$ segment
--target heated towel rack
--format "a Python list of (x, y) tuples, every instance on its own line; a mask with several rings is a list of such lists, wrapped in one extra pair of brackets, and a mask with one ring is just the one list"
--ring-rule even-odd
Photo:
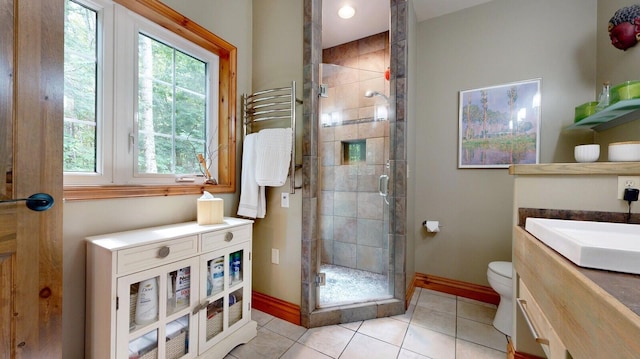
[(256, 92), (250, 95), (246, 94), (242, 94), (243, 140), (249, 133), (253, 132), (253, 125), (258, 122), (267, 121), (283, 120), (288, 120), (292, 131), (292, 141), (291, 160), (289, 172), (290, 180), (290, 193), (294, 194), (296, 188), (302, 188), (295, 186), (296, 154), (296, 104), (302, 104), (302, 100), (296, 99), (296, 84), (293, 80), (290, 87), (285, 87), (265, 90)]

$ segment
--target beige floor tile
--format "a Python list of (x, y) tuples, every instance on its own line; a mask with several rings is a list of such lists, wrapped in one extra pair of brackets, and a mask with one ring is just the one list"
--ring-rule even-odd
[(415, 305), (417, 302), (419, 298), (420, 294), (422, 290), (422, 288), (416, 288), (411, 298), (410, 303), (411, 304)]
[(296, 341), (306, 332), (306, 328), (296, 325), (286, 321), (279, 318), (274, 318), (263, 327), (290, 339)]
[(463, 318), (457, 318), (457, 338), (498, 350), (505, 350), (507, 341), (506, 336), (497, 330), (491, 325), (478, 322)]
[(416, 306), (415, 304), (410, 304), (404, 314), (393, 316), (390, 318), (408, 323), (409, 323), (413, 314), (415, 310)]
[(417, 303), (417, 307), (425, 307), (429, 309), (456, 315), (456, 304), (457, 302), (455, 296), (451, 296), (445, 295), (434, 294), (430, 292), (425, 292), (424, 289), (421, 293)]
[(456, 336), (456, 316), (453, 314), (437, 311), (424, 307), (418, 306), (411, 318), (411, 324), (419, 326), (452, 336)]
[(362, 325), (363, 321), (355, 321), (357, 322), (353, 322), (338, 324), (341, 326), (345, 328), (353, 331), (357, 331), (360, 326)]
[(479, 305), (497, 309), (497, 305), (480, 301), (468, 298), (461, 297), (457, 297), (457, 299), (459, 302), (461, 301)]
[(497, 307), (494, 305), (424, 289), (417, 288), (405, 314), (386, 318), (381, 318), (309, 329), (295, 325), (258, 310), (252, 310), (252, 317), (259, 325), (258, 336), (248, 343), (235, 348), (225, 359), (273, 358), (296, 359), (325, 359), (329, 358), (356, 359), (362, 358), (367, 359), (436, 359), (440, 358), (463, 359), (503, 359), (506, 354), (506, 337), (491, 325)]
[(280, 358), (294, 343), (294, 341), (273, 332), (264, 328), (260, 328), (256, 337), (247, 343), (236, 347), (230, 353), (234, 358), (243, 359), (270, 358)]
[(388, 358), (396, 358), (400, 349), (399, 347), (376, 339), (359, 333), (356, 333), (343, 352), (340, 356), (340, 358), (347, 359), (357, 359)]
[[(473, 343), (464, 340), (458, 339), (456, 341), (456, 359), (504, 359), (506, 355), (506, 352), (493, 349)], [(505, 351), (506, 349), (506, 342), (505, 344)]]
[(271, 320), (276, 317), (261, 311), (252, 308), (251, 312), (251, 316), (252, 320), (256, 321), (258, 326), (263, 326), (265, 325)]
[(298, 341), (300, 343), (327, 355), (333, 358), (338, 358), (353, 336), (355, 332), (337, 325), (328, 326), (309, 329)]
[(444, 297), (451, 298), (455, 299), (457, 297), (454, 295), (450, 294), (433, 290), (421, 288), (421, 293), (424, 293), (436, 295)]
[(362, 324), (357, 332), (363, 334), (396, 346), (401, 346), (408, 327), (408, 323), (389, 318), (380, 318), (376, 319), (368, 320)]
[(468, 319), (487, 324), (492, 324), (494, 318), (496, 313), (497, 308), (494, 306), (490, 306), (480, 302), (474, 301), (473, 302), (469, 301), (458, 300), (457, 305), (457, 316), (463, 318)]
[(430, 359), (427, 357), (419, 354), (405, 349), (401, 349), (399, 355), (398, 354), (398, 359)]
[(294, 345), (280, 358), (285, 359), (329, 359), (332, 358), (315, 350), (304, 345), (298, 343), (294, 343)]
[(408, 329), (407, 334), (403, 343), (402, 348), (428, 357), (434, 359), (455, 359), (455, 338), (451, 336), (415, 325), (410, 325)]

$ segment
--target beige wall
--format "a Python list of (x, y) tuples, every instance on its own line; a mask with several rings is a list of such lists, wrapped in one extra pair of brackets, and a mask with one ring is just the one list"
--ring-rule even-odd
[[(135, 198), (91, 201), (76, 201), (64, 203), (64, 232), (63, 303), (63, 358), (84, 358), (85, 260), (85, 245), (84, 240), (86, 236), (158, 225), (195, 220), (196, 212), (195, 200), (198, 196), (173, 196), (169, 197)], [(252, 48), (251, 39), (252, 0), (225, 1), (221, 0), (192, 0), (187, 2), (178, 0), (164, 0), (167, 4), (234, 45), (238, 48), (238, 93), (248, 92), (250, 89)], [(239, 198), (237, 193), (220, 196), (225, 200), (224, 214), (228, 216), (235, 215)]]
[[(505, 169), (457, 169), (458, 121), (458, 91), (528, 79), (542, 78), (542, 113), (540, 143), (540, 162), (573, 162), (573, 145), (585, 139), (569, 134), (561, 136), (561, 129), (572, 123), (574, 107), (594, 95), (595, 73), (596, 0), (548, 0), (538, 1), (516, 0), (496, 0), (473, 8), (419, 23), (417, 29), (417, 73), (410, 77), (416, 79), (415, 109), (416, 165), (412, 172), (416, 190), (407, 197), (415, 199), (414, 225), (415, 245), (415, 271), (488, 286), (486, 271), (489, 261), (511, 259), (511, 239), (513, 188), (514, 179)], [(437, 235), (428, 234), (419, 224), (428, 219), (440, 221), (443, 227)]]
[[(514, 223), (517, 219), (516, 210), (521, 207), (599, 211), (628, 212), (628, 206), (626, 202), (617, 199), (617, 175), (603, 175), (601, 176), (515, 176)], [(597, 36), (594, 46), (597, 50), (597, 56), (596, 79), (591, 96), (595, 98), (599, 92), (604, 81), (610, 81), (613, 85), (628, 80), (640, 80), (640, 68), (637, 64), (640, 59), (640, 44), (624, 52), (612, 46), (608, 35), (607, 24), (617, 9), (637, 3), (632, 0), (599, 0), (597, 6)], [(619, 141), (636, 140), (640, 139), (640, 121), (635, 121), (606, 131), (593, 133), (596, 141), (601, 144), (601, 152), (600, 161), (607, 161), (606, 147), (609, 142)], [(634, 213), (640, 211), (639, 206), (635, 205), (631, 207)], [(591, 98), (585, 98), (584, 103)]]
[[(625, 51), (619, 50), (610, 44), (607, 28), (608, 21), (619, 8), (639, 3), (634, 0), (610, 0), (604, 1), (600, 0), (598, 4), (597, 63), (597, 77), (598, 90), (604, 81), (609, 81), (613, 86), (628, 80), (640, 80), (640, 44)], [(601, 144), (601, 150), (600, 161), (606, 161), (608, 154), (607, 145), (612, 142), (636, 140), (640, 140), (640, 120), (629, 123), (604, 132), (595, 134), (596, 143)]]
[[(256, 220), (254, 228), (253, 290), (297, 305), (301, 304), (301, 273), (302, 189), (297, 189), (295, 194), (290, 195), (290, 208), (280, 208), (280, 197), (282, 192), (288, 192), (290, 187), (289, 179), (284, 186), (277, 188), (267, 188), (267, 209), (265, 218)], [(288, 86), (293, 79), (297, 82), (297, 98), (302, 99), (303, 53), (303, 1), (262, 0), (253, 2), (253, 68), (252, 87), (254, 91)], [(297, 163), (302, 164), (302, 123), (303, 105), (297, 106), (296, 144)], [(279, 250), (280, 264), (271, 264), (271, 249)], [(296, 185), (301, 187), (302, 179), (298, 170)]]
[[(617, 175), (582, 176), (515, 176), (513, 215), (513, 224), (518, 222), (517, 212), (518, 208), (539, 208), (594, 211), (627, 212), (629, 207), (626, 202), (617, 199)], [(610, 45), (607, 28), (607, 23), (617, 9), (636, 3), (631, 0), (599, 0), (597, 10), (597, 34), (595, 46), (597, 50), (596, 82), (591, 96), (595, 99), (604, 81), (609, 81), (614, 85), (623, 81), (640, 79), (640, 69), (637, 65), (640, 54), (639, 45), (624, 52)], [(600, 161), (607, 161), (607, 143), (618, 141), (637, 140), (640, 136), (640, 122), (636, 121), (594, 135), (595, 142), (601, 144)], [(532, 339), (519, 311), (513, 308), (518, 318), (513, 339), (518, 352), (540, 353), (540, 346)], [(640, 210), (636, 204), (631, 209), (635, 214)], [(579, 104), (592, 98), (585, 98)]]

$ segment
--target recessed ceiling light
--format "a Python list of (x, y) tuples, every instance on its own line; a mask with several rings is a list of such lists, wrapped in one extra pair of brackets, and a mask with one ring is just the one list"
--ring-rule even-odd
[(353, 17), (355, 14), (355, 9), (349, 5), (345, 5), (339, 9), (338, 14), (341, 18), (345, 19), (349, 19)]

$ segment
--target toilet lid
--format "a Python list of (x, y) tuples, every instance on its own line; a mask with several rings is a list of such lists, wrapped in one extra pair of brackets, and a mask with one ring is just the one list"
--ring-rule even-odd
[(493, 262), (489, 263), (489, 269), (498, 274), (504, 277), (508, 278), (512, 278), (512, 271), (513, 269), (512, 262), (500, 261), (495, 261), (497, 262)]

